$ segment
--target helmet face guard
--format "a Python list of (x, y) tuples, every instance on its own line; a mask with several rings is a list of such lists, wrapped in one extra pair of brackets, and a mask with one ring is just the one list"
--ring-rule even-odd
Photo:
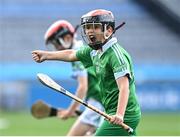
[[(94, 49), (98, 49), (98, 45), (102, 43), (102, 36), (104, 35), (102, 23), (85, 23), (87, 24), (83, 24), (82, 27), (81, 33), (82, 37), (85, 42), (86, 43), (91, 47)], [(95, 31), (98, 29), (100, 31)]]
[(70, 49), (72, 46), (73, 40), (71, 41), (67, 41), (67, 42), (63, 40), (64, 39), (60, 37), (59, 36), (58, 41), (62, 47), (64, 47), (66, 49)]
[(64, 50), (65, 48), (64, 47), (60, 45), (59, 41), (55, 39), (51, 39), (51, 41), (50, 39), (46, 45), (46, 48), (50, 51)]
[[(114, 29), (115, 24), (114, 17), (110, 14), (101, 14), (103, 15), (90, 16), (86, 16), (81, 18), (81, 23), (82, 31), (81, 31), (83, 39), (90, 47), (96, 50), (99, 49), (108, 41), (105, 40), (109, 38), (105, 35), (105, 31), (106, 31), (108, 26), (110, 26)], [(90, 26), (93, 31), (93, 32), (89, 34), (91, 35), (87, 34), (87, 30), (90, 28)], [(101, 28), (101, 32), (96, 33), (95, 31), (97, 28)], [(98, 39), (98, 38), (100, 35), (104, 37), (105, 41), (101, 40), (102, 39)]]
[(63, 38), (67, 35), (70, 34), (72, 37), (73, 39), (74, 35), (74, 34), (70, 32), (67, 28), (61, 28), (58, 32), (53, 35), (52, 34), (52, 38), (51, 36), (47, 42), (47, 44), (53, 45), (54, 46), (56, 50), (69, 49), (72, 47), (72, 43), (74, 42), (65, 42)]

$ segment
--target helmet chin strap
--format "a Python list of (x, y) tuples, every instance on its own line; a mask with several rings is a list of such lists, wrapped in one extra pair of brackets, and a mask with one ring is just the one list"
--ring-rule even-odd
[[(111, 35), (107, 36), (106, 37), (105, 32), (104, 35), (105, 41), (102, 43), (97, 44), (93, 45), (89, 45), (90, 47), (96, 50), (101, 49), (103, 45), (104, 45), (111, 39), (113, 34), (120, 28), (124, 25), (125, 25), (125, 22), (123, 22), (115, 28)], [(107, 30), (107, 25), (105, 24), (104, 32)]]
[(93, 45), (89, 44), (89, 45), (92, 49), (97, 50), (102, 48), (102, 43), (97, 44)]

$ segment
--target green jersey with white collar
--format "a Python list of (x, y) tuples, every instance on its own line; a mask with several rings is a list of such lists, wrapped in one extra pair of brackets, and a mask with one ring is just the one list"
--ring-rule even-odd
[(85, 67), (88, 67), (93, 65), (95, 66), (96, 74), (99, 80), (98, 83), (100, 85), (100, 89), (101, 101), (105, 109), (106, 113), (111, 114), (115, 114), (117, 109), (119, 92), (120, 92), (117, 85), (116, 80), (117, 79), (123, 76), (128, 76), (129, 80), (129, 95), (128, 102), (125, 113), (124, 120), (131, 120), (131, 118), (140, 117), (141, 114), (135, 91), (135, 83), (133, 69), (132, 61), (130, 55), (117, 43), (117, 39), (116, 38), (112, 38), (103, 46), (101, 51), (99, 50), (94, 50), (87, 46), (82, 49), (78, 50), (76, 54), (77, 58), (82, 62)]

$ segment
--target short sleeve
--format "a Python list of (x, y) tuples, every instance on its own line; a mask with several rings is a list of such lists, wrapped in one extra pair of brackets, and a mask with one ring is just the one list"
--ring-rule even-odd
[(110, 61), (109, 61), (113, 71), (115, 79), (117, 79), (123, 76), (128, 75), (131, 79), (129, 65), (127, 60), (119, 48), (114, 47), (112, 48), (113, 50), (110, 57)]
[(90, 54), (92, 50), (90, 47), (86, 46), (83, 47), (78, 50), (77, 49), (76, 56), (80, 61), (81, 61), (85, 68), (89, 67), (93, 65), (92, 60)]

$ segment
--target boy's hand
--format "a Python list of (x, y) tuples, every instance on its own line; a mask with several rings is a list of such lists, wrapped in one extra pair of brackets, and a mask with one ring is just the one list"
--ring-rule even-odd
[(123, 117), (119, 115), (116, 114), (116, 115), (111, 116), (110, 122), (113, 124), (121, 125), (123, 122)]
[(76, 112), (72, 112), (67, 109), (65, 110), (59, 111), (58, 113), (58, 117), (59, 117), (64, 120), (68, 119), (68, 118), (77, 116), (78, 115), (74, 113)]
[(35, 61), (39, 63), (40, 63), (46, 60), (47, 55), (46, 51), (36, 50), (34, 51), (32, 51), (32, 57), (34, 60)]

